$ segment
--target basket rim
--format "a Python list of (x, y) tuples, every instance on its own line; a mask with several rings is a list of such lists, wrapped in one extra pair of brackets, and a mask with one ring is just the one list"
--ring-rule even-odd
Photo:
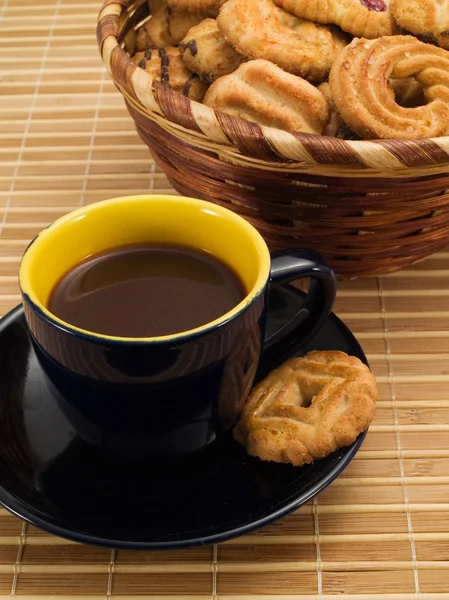
[(195, 135), (189, 142), (198, 146), (199, 136), (220, 147), (231, 149), (244, 157), (260, 159), (274, 163), (299, 163), (322, 168), (327, 166), (349, 168), (361, 171), (393, 172), (410, 169), (409, 177), (420, 177), (431, 168), (438, 173), (449, 172), (449, 136), (414, 139), (379, 139), (355, 141), (313, 134), (282, 130), (264, 126), (229, 115), (186, 97), (157, 81), (134, 63), (119, 41), (123, 19), (133, 14), (148, 0), (104, 0), (97, 22), (97, 42), (104, 65), (126, 99), (132, 99), (133, 105), (145, 116), (156, 119), (160, 125), (175, 126), (179, 133), (189, 136)]

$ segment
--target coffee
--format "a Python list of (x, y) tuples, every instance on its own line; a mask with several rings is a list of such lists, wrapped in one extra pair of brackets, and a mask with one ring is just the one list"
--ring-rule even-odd
[(236, 306), (247, 294), (237, 274), (225, 264), (206, 251), (171, 245), (147, 245), (122, 247), (88, 258), (70, 271), (57, 283), (51, 295), (48, 307), (52, 313), (69, 324), (97, 333), (123, 337), (153, 337), (183, 332), (203, 325), (218, 318)]

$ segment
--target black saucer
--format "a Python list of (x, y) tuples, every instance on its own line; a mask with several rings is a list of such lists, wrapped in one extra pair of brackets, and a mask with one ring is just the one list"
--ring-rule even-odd
[[(0, 321), (0, 502), (7, 509), (33, 524), (54, 534), (77, 541), (118, 548), (153, 549), (182, 547), (223, 541), (262, 526), (296, 509), (332, 482), (350, 462), (360, 447), (364, 434), (352, 445), (308, 466), (300, 468), (260, 461), (250, 457), (229, 437), (199, 455), (167, 464), (153, 464), (139, 455), (127, 456), (92, 446), (79, 437), (56, 403), (46, 383), (31, 345), (25, 324), (22, 307), (18, 307)], [(355, 355), (366, 362), (363, 351), (349, 330), (335, 315), (331, 315), (320, 332), (298, 355), (313, 349), (336, 349)], [(269, 330), (285, 321), (297, 310), (302, 294), (293, 288), (281, 288), (272, 294), (269, 315)], [(278, 356), (276, 363), (285, 360), (286, 356)]]

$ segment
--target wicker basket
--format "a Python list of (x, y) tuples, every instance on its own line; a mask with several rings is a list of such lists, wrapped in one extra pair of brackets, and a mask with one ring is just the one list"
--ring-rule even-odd
[(148, 14), (148, 2), (144, 0), (106, 0), (98, 20), (98, 42), (104, 63), (123, 96), (140, 135), (175, 189), (184, 194), (209, 200), (230, 208), (255, 225), (272, 250), (292, 246), (302, 246), (316, 248), (330, 261), (339, 276), (349, 278), (392, 271), (419, 260), (444, 246), (449, 237), (449, 137), (420, 140), (347, 141), (335, 138), (290, 132), (264, 127), (232, 117), (190, 100), (159, 83), (133, 64), (124, 48), (132, 49), (136, 27)]

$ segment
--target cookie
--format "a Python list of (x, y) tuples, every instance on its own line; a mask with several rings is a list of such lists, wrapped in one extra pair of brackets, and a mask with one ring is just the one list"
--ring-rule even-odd
[(371, 39), (393, 34), (397, 32), (397, 27), (389, 9), (389, 0), (274, 0), (279, 6), (298, 17), (321, 23), (331, 23), (337, 25), (344, 31), (358, 37), (363, 37)]
[(146, 51), (135, 54), (132, 60), (136, 65), (144, 70), (155, 79), (192, 100), (201, 101), (207, 89), (207, 85), (199, 79), (197, 75), (193, 73), (185, 66), (178, 47), (168, 47), (158, 49), (150, 49)]
[(172, 11), (165, 3), (157, 12), (153, 13), (150, 19), (138, 30), (136, 40), (136, 51), (143, 51), (150, 48), (157, 48), (176, 45), (183, 39), (191, 27), (200, 23), (203, 18), (199, 13)]
[(180, 44), (180, 50), (185, 64), (192, 71), (200, 75), (201, 78), (208, 83), (212, 83), (216, 79), (234, 71), (245, 59), (232, 48), (224, 39), (218, 27), (216, 20), (212, 19), (204, 19), (201, 23), (191, 28)]
[(234, 438), (245, 447), (248, 453), (265, 461), (288, 463), (299, 466), (327, 456), (339, 448), (352, 444), (370, 424), (374, 416), (378, 394), (375, 379), (369, 368), (357, 358), (338, 351), (311, 351), (304, 357), (290, 360), (270, 374), (252, 390), (233, 431)]
[(260, 59), (244, 63), (232, 74), (221, 77), (212, 84), (204, 98), (204, 104), (231, 115), (266, 126), (311, 133), (321, 133), (328, 122), (328, 106), (323, 94), (311, 84), (302, 78), (287, 73), (269, 61)]
[(150, 14), (154, 15), (157, 12), (163, 7), (167, 6), (166, 0), (146, 0), (148, 1), (149, 9)]
[[(404, 138), (411, 139), (437, 137), (449, 134), (449, 52), (435, 46), (421, 42), (412, 36), (390, 36), (374, 40), (354, 39), (337, 58), (331, 69), (329, 80), (332, 96), (338, 111), (350, 128), (365, 139), (378, 138)], [(392, 86), (390, 80), (397, 86), (396, 80), (411, 78), (416, 80), (422, 87), (422, 93), (427, 103), (419, 106), (406, 107), (399, 104)]]
[(227, 0), (166, 0), (171, 9), (182, 11), (195, 12), (199, 12), (206, 16), (214, 17), (217, 16), (219, 8)]
[(406, 30), (418, 36), (422, 41), (433, 42), (444, 48), (449, 50), (449, 0), (391, 0), (391, 13), (399, 25)]
[(323, 82), (317, 87), (321, 92), (325, 98), (328, 104), (329, 110), (329, 120), (323, 132), (323, 135), (332, 137), (336, 137), (342, 126), (344, 122), (335, 105), (330, 88), (329, 82)]
[(224, 37), (238, 52), (251, 59), (261, 58), (272, 62), (288, 72), (299, 75), (309, 80), (319, 82), (326, 78), (335, 57), (343, 49), (347, 42), (346, 38), (334, 28), (299, 19), (277, 7), (271, 0), (228, 0), (221, 9), (217, 21), (219, 27)]

